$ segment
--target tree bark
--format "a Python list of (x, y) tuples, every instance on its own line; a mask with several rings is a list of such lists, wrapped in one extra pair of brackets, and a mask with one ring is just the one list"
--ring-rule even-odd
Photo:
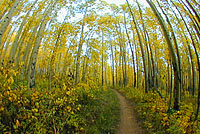
[(101, 68), (102, 72), (102, 86), (104, 86), (104, 52), (103, 54), (104, 49), (103, 51), (104, 45), (104, 37), (103, 30), (101, 31), (102, 33), (102, 70)]
[(84, 20), (87, 12), (88, 7), (86, 7), (86, 10), (85, 10), (82, 22), (81, 31), (80, 39), (78, 47), (78, 50), (76, 60), (76, 72), (75, 83), (78, 84), (79, 82), (79, 78), (80, 76), (79, 77), (80, 67), (80, 58), (82, 50), (83, 42), (84, 42), (83, 39), (84, 35), (82, 34), (84, 34), (84, 30), (85, 22)]
[(39, 49), (41, 41), (43, 37), (43, 33), (45, 29), (47, 22), (46, 23), (46, 18), (52, 10), (57, 1), (57, 0), (55, 2), (48, 7), (47, 6), (47, 10), (44, 13), (42, 23), (41, 21), (40, 27), (37, 33), (35, 44), (31, 54), (29, 65), (30, 69), (29, 67), (28, 76), (28, 82), (29, 88), (34, 88), (35, 86), (35, 80), (36, 66), (38, 54)]
[(151, 0), (146, 0), (150, 6), (157, 18), (158, 19), (164, 34), (165, 38), (167, 42), (168, 48), (170, 52), (170, 55), (172, 59), (172, 62), (175, 76), (174, 80), (175, 78), (174, 85), (175, 95), (174, 108), (175, 110), (179, 110), (180, 104), (180, 78), (179, 73), (180, 75), (178, 64), (177, 59), (174, 48), (173, 49), (173, 44), (171, 40), (171, 36), (170, 38), (169, 33), (165, 23), (161, 15), (158, 11), (154, 4)]
[(111, 66), (112, 72), (112, 84), (114, 88), (115, 85), (115, 81), (114, 72), (115, 68), (114, 61), (114, 54), (113, 50), (112, 41), (110, 37), (110, 44), (111, 54), (112, 58), (111, 56), (112, 60), (112, 68)]
[(2, 24), (0, 28), (0, 48), (1, 48), (3, 44), (2, 43), (2, 39), (5, 32), (8, 26), (13, 14), (16, 10), (17, 6), (20, 4), (20, 0), (15, 0), (15, 1), (11, 8), (6, 15), (4, 19), (3, 21), (2, 19)]
[[(126, 19), (125, 12), (124, 13), (124, 24), (126, 33), (128, 40), (129, 45), (131, 49), (132, 58), (133, 64), (134, 75), (133, 76), (133, 87), (136, 87), (136, 76), (135, 65), (134, 52), (132, 47), (131, 44), (130, 36), (129, 36), (128, 32)], [(133, 35), (134, 37), (134, 32)]]
[(143, 64), (144, 68), (145, 82), (145, 92), (148, 92), (149, 90), (148, 78), (148, 74), (146, 60), (145, 51), (144, 51), (142, 39), (139, 31), (138, 25), (136, 21), (135, 15), (133, 13), (129, 4), (128, 0), (126, 0), (127, 3), (131, 14), (133, 19), (133, 21), (135, 25), (136, 30), (139, 40), (141, 50), (142, 54)]
[[(15, 38), (13, 44), (12, 42), (12, 46), (9, 57), (9, 63), (14, 63), (14, 59), (16, 54), (17, 48), (19, 44), (20, 34), (21, 36), (22, 31), (28, 17), (34, 6), (37, 2), (39, 0), (35, 0), (35, 1), (31, 6), (31, 7), (25, 16), (20, 26)], [(22, 39), (22, 36), (21, 37)]]
[(157, 1), (159, 0), (156, 0), (162, 12), (165, 16), (168, 24), (170, 28), (170, 30), (172, 34), (173, 41), (176, 49), (177, 57), (179, 69), (180, 84), (180, 89), (181, 91), (183, 87), (182, 83), (183, 85), (182, 80), (182, 63), (180, 54), (177, 41), (175, 33), (172, 25), (169, 19), (169, 18), (165, 12), (162, 8), (159, 2)]

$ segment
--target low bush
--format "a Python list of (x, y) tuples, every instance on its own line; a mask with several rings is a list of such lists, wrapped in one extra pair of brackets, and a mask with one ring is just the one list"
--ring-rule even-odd
[(148, 93), (144, 93), (144, 92), (138, 89), (128, 88), (123, 88), (119, 90), (127, 97), (136, 103), (136, 107), (135, 109), (139, 116), (139, 119), (143, 121), (142, 122), (143, 126), (146, 131), (146, 133), (153, 134), (186, 134), (199, 133), (196, 122), (192, 121), (193, 115), (193, 107), (192, 103), (187, 103), (183, 102), (180, 107), (180, 111), (176, 111), (172, 109), (168, 110), (168, 105), (165, 100), (160, 97), (157, 93), (158, 92), (150, 91)]
[(120, 116), (115, 113), (119, 113), (119, 106), (118, 102), (117, 97), (112, 91), (103, 90), (96, 85), (92, 80), (88, 82), (88, 84), (81, 83), (75, 86), (73, 86), (69, 79), (63, 80), (57, 80), (61, 82), (56, 84), (60, 86), (52, 86), (51, 90), (48, 90), (47, 85), (48, 85), (44, 77), (37, 81), (39, 86), (33, 89), (28, 89), (25, 85), (24, 87), (24, 82), (16, 82), (17, 77), (18, 73), (11, 69), (0, 68), (0, 77), (2, 78), (0, 81), (0, 133), (38, 133), (42, 134), (51, 133), (66, 133), (73, 134), (77, 133), (85, 134), (94, 133), (98, 134), (103, 133), (113, 133), (117, 125), (119, 117)]

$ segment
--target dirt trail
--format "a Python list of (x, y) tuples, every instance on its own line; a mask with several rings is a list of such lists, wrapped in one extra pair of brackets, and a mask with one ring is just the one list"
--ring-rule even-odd
[(119, 93), (117, 91), (113, 90), (117, 95), (120, 101), (120, 105), (121, 111), (120, 115), (121, 120), (119, 129), (117, 133), (118, 134), (142, 134), (143, 132), (142, 130), (137, 123), (136, 118), (136, 116), (131, 107), (131, 106), (125, 98), (126, 97), (124, 97)]

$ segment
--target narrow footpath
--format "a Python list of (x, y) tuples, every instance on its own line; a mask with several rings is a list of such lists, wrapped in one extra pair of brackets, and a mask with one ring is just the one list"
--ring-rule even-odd
[(119, 129), (117, 133), (118, 134), (142, 134), (143, 132), (142, 130), (137, 123), (136, 118), (136, 117), (135, 113), (134, 113), (132, 108), (128, 101), (127, 101), (125, 97), (124, 97), (119, 93), (115, 90), (113, 90), (117, 95), (120, 101), (120, 116), (121, 120)]

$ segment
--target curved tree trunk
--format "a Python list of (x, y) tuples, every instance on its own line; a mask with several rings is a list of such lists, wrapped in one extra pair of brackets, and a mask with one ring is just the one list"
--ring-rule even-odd
[(45, 10), (43, 17), (44, 15), (42, 22), (41, 22), (39, 30), (38, 30), (36, 38), (35, 45), (32, 51), (29, 64), (28, 79), (28, 84), (30, 88), (36, 87), (35, 86), (35, 80), (36, 66), (38, 54), (39, 49), (41, 41), (43, 37), (43, 33), (45, 29), (47, 23), (46, 18), (47, 17), (49, 13), (51, 13), (52, 10), (57, 1), (57, 0), (55, 2), (48, 7), (47, 8), (46, 12)]
[[(13, 44), (12, 42), (12, 46), (9, 57), (9, 63), (14, 63), (14, 59), (17, 51), (17, 48), (19, 44), (20, 36), (22, 32), (24, 26), (28, 17), (34, 6), (37, 2), (39, 0), (36, 0), (31, 6), (30, 10), (28, 11), (23, 20), (20, 26), (15, 38)], [(21, 37), (22, 39), (22, 36)]]
[(13, 14), (16, 10), (17, 6), (20, 4), (20, 0), (15, 0), (15, 1), (11, 8), (6, 15), (4, 19), (3, 21), (2, 19), (2, 24), (0, 28), (0, 48), (1, 48), (3, 44), (2, 43), (2, 39), (5, 32), (8, 26)]
[(175, 95), (174, 108), (175, 110), (179, 110), (180, 102), (180, 78), (179, 73), (180, 75), (178, 64), (177, 59), (174, 48), (173, 49), (173, 44), (169, 35), (169, 33), (165, 23), (161, 15), (158, 11), (154, 4), (151, 0), (146, 0), (150, 6), (157, 18), (158, 19), (164, 34), (165, 38), (167, 42), (168, 47), (172, 61), (174, 72), (174, 85)]
[(136, 87), (136, 77), (135, 64), (134, 53), (132, 45), (131, 47), (131, 42), (130, 37), (128, 33), (126, 20), (125, 11), (124, 14), (124, 24), (126, 33), (128, 40), (129, 45), (131, 49), (132, 59), (133, 63), (134, 77), (133, 75), (134, 79), (133, 77), (134, 81), (133, 79), (134, 82), (133, 87)]
[(153, 87), (154, 87), (152, 80), (152, 67), (150, 55), (148, 44), (148, 40), (149, 42), (148, 37), (148, 35), (147, 37), (148, 33), (145, 26), (143, 16), (142, 10), (138, 1), (139, 0), (136, 0), (136, 2), (138, 6), (140, 14), (140, 18), (142, 22), (143, 33), (142, 31), (143, 35), (143, 36), (145, 43), (144, 43), (146, 48), (148, 63), (147, 62), (148, 66), (148, 84), (150, 88)]
[(29, 70), (24, 70), (27, 69), (29, 63), (29, 59), (32, 48), (32, 44), (34, 40), (37, 30), (39, 26), (38, 24), (33, 30), (33, 31), (26, 46), (23, 57), (22, 58), (22, 63), (23, 63), (21, 71), (21, 77), (20, 75), (21, 79), (22, 80), (23, 80), (25, 72)]
[(145, 51), (144, 51), (142, 39), (139, 31), (138, 25), (136, 21), (135, 15), (133, 13), (129, 4), (128, 0), (126, 0), (127, 3), (131, 14), (133, 19), (133, 21), (135, 25), (136, 30), (139, 40), (141, 50), (142, 54), (143, 64), (144, 68), (145, 82), (145, 92), (148, 92), (149, 90), (148, 78), (148, 74), (146, 60)]
[[(17, 28), (14, 28), (11, 33), (6, 42), (5, 43), (6, 45), (4, 51), (2, 51), (2, 56), (1, 54), (2, 57), (0, 59), (0, 65), (4, 65), (5, 57), (8, 52), (9, 44), (11, 41), (11, 39), (14, 33), (15, 33), (15, 29)], [(2, 47), (2, 49), (3, 49), (3, 48)]]
[(183, 85), (182, 80), (182, 63), (180, 54), (177, 41), (175, 33), (172, 25), (169, 18), (163, 9), (158, 1), (159, 0), (156, 0), (162, 12), (165, 16), (168, 24), (170, 28), (170, 30), (172, 34), (173, 41), (176, 49), (177, 56), (179, 69), (180, 84), (180, 89), (181, 91), (183, 86), (182, 83)]

